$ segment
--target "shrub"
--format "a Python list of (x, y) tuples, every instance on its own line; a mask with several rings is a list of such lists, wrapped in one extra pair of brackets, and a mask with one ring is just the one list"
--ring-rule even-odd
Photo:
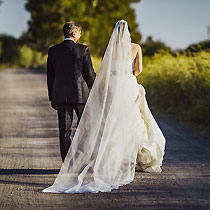
[(47, 56), (42, 55), (42, 53), (33, 50), (29, 47), (26, 45), (22, 45), (24, 46), (19, 47), (19, 56), (17, 62), (18, 63), (20, 67), (29, 68), (40, 68), (44, 66), (46, 66), (46, 62)]
[(194, 53), (190, 57), (185, 54), (182, 55), (178, 53), (174, 56), (167, 52), (156, 54), (151, 58), (145, 58), (143, 68), (143, 72), (137, 78), (138, 82), (142, 84), (145, 88), (147, 93), (148, 98), (151, 104), (161, 110), (172, 113), (175, 113), (181, 117), (190, 120), (205, 124), (210, 124), (210, 113), (209, 109), (210, 95), (210, 52), (203, 52)]
[(92, 57), (93, 67), (95, 72), (97, 73), (101, 64), (101, 58), (96, 57)]

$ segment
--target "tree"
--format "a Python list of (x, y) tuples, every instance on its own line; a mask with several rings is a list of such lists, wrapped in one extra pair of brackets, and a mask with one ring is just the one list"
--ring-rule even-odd
[(0, 58), (2, 54), (2, 42), (0, 40)]
[(28, 22), (29, 26), (28, 32), (24, 35), (24, 39), (34, 43), (36, 50), (47, 52), (49, 46), (59, 43), (63, 40), (62, 26), (67, 21), (72, 20), (81, 24), (83, 28), (81, 42), (87, 44), (90, 48), (92, 53), (97, 56), (102, 55), (104, 49), (107, 44), (114, 26), (117, 20), (122, 19), (127, 20), (132, 31), (132, 40), (139, 43), (141, 39), (141, 35), (138, 31), (138, 25), (135, 20), (135, 11), (129, 6), (134, 2), (138, 2), (141, 0), (117, 0), (113, 1), (95, 0), (44, 0), (46, 1), (38, 0), (28, 0), (26, 4), (26, 8), (31, 14), (31, 20)]
[(169, 46), (168, 46), (164, 43), (160, 41), (154, 41), (152, 37), (153, 36), (148, 36), (146, 42), (145, 42), (141, 44), (143, 53), (146, 56), (153, 56), (154, 54), (159, 52), (162, 51), (162, 50), (171, 52), (171, 50)]
[(0, 62), (3, 63), (8, 63), (13, 64), (15, 63), (17, 58), (19, 55), (18, 46), (19, 48), (19, 41), (13, 37), (9, 35), (5, 34), (1, 34), (0, 37), (1, 47), (1, 51)]
[(207, 41), (202, 41), (196, 44), (192, 44), (188, 46), (185, 50), (186, 51), (193, 52), (206, 51), (210, 51), (210, 40), (205, 40)]

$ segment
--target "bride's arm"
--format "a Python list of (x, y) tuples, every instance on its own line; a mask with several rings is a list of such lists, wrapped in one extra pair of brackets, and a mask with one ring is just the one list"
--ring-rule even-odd
[(134, 73), (135, 76), (138, 76), (142, 71), (142, 51), (140, 45), (136, 45), (137, 47), (137, 52), (136, 59), (135, 68), (136, 66)]

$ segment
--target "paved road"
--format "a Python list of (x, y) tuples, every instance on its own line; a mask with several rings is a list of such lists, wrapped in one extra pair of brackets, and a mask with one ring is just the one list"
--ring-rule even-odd
[(167, 140), (166, 147), (166, 151), (161, 174), (147, 173), (136, 171), (136, 175), (134, 181), (130, 184), (122, 187), (109, 193), (87, 194), (61, 194), (41, 193), (42, 189), (52, 184), (60, 168), (62, 162), (60, 157), (59, 148), (57, 117), (56, 111), (50, 108), (47, 96), (46, 75), (22, 69), (15, 70), (10, 69), (0, 71), (0, 209), (5, 210), (14, 210), (18, 209), (27, 210), (42, 210), (93, 209), (127, 209), (146, 209), (163, 209), (167, 210), (174, 209), (205, 210), (210, 209), (210, 146), (206, 143), (208, 140), (195, 130), (185, 128), (174, 122), (167, 120), (162, 117), (158, 117), (158, 122)]

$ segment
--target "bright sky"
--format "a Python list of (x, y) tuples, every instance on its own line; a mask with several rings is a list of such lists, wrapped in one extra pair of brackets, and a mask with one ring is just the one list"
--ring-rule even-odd
[(27, 30), (28, 24), (27, 26), (27, 22), (30, 18), (30, 13), (29, 13), (26, 11), (24, 6), (26, 2), (26, 0), (2, 0), (3, 2), (0, 6), (0, 33), (6, 33), (12, 35), (17, 38), (21, 35), (24, 30)]
[[(133, 5), (136, 11), (137, 21), (139, 25), (139, 29), (143, 36), (143, 41), (146, 41), (147, 36), (151, 35), (154, 40), (161, 40), (174, 49), (177, 48), (186, 48), (190, 44), (199, 42), (207, 39), (207, 26), (210, 25), (210, 0), (141, 0), (141, 2)], [(30, 14), (25, 11), (24, 5), (27, 0), (3, 0), (3, 3), (0, 7), (0, 33), (5, 33), (10, 34), (18, 38), (24, 30), (27, 30), (27, 22), (30, 18)]]
[(144, 42), (150, 34), (156, 40), (160, 40), (164, 42), (173, 48), (185, 48), (192, 43), (196, 43), (207, 39), (207, 26), (210, 26), (210, 0), (141, 0), (141, 2), (134, 5), (136, 13), (137, 19), (138, 24), (139, 22), (139, 29), (142, 33)]

